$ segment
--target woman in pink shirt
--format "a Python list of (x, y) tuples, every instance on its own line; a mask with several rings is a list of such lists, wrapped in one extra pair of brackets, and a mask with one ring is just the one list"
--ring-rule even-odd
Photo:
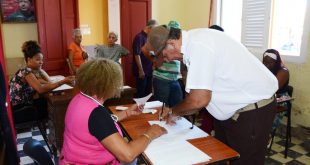
[(149, 143), (154, 139), (167, 132), (165, 129), (157, 125), (153, 125), (139, 138), (129, 142), (126, 142), (123, 138), (122, 133), (117, 123), (119, 121), (133, 115), (139, 115), (141, 112), (138, 106), (134, 105), (128, 108), (128, 110), (120, 112), (114, 115), (110, 114), (103, 104), (106, 99), (119, 95), (123, 80), (122, 72), (120, 66), (116, 63), (107, 59), (99, 59), (90, 61), (82, 65), (77, 72), (76, 79), (77, 85), (81, 92), (74, 97), (71, 101), (66, 112), (65, 123), (64, 141), (62, 150), (59, 159), (60, 164), (73, 164), (77, 165), (88, 164), (98, 165), (109, 164), (115, 165), (119, 164), (132, 162), (138, 155), (144, 151)]

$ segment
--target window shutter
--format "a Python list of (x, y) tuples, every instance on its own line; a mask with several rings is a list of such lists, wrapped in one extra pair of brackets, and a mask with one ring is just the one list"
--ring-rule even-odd
[(241, 42), (248, 48), (260, 49), (264, 50), (268, 47), (269, 27), (270, 23), (270, 19), (269, 15), (270, 15), (271, 0), (244, 0), (243, 4), (242, 31)]

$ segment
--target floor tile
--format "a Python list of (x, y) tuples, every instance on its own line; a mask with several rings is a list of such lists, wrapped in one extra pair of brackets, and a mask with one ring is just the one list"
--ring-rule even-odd
[(291, 137), (291, 142), (294, 144), (300, 144), (304, 142), (294, 137)]
[(32, 137), (33, 136), (41, 135), (40, 131), (33, 131), (32, 133)]
[(19, 164), (24, 165), (32, 163), (35, 163), (33, 161), (30, 157), (26, 156), (25, 157), (21, 157), (20, 159), (21, 163)]
[(273, 151), (280, 152), (284, 151), (285, 147), (280, 145), (276, 143), (273, 143), (272, 146), (272, 148), (271, 148)]
[(25, 144), (17, 144), (17, 151), (19, 151), (23, 150), (23, 145)]
[(281, 165), (283, 164), (271, 158), (266, 158), (264, 164), (265, 165)]
[(285, 158), (284, 159), (284, 155), (280, 153), (276, 154), (269, 157), (281, 163), (286, 163), (292, 161), (293, 159), (289, 157)]
[(303, 154), (307, 154), (308, 153), (303, 147), (299, 145), (296, 145), (290, 148), (290, 149), (299, 153)]
[(19, 139), (23, 138), (27, 138), (32, 136), (32, 133), (30, 132), (25, 132), (17, 134), (17, 138)]
[(40, 135), (36, 135), (38, 136), (34, 136), (31, 138), (38, 140), (39, 141), (44, 140), (42, 136)]
[[(286, 140), (282, 140), (277, 142), (276, 143), (282, 146), (285, 146), (286, 144)], [(288, 148), (293, 147), (295, 144), (288, 142)]]
[[(288, 151), (287, 156), (292, 158), (295, 159), (298, 157), (302, 156), (303, 155), (293, 150), (288, 149)], [(283, 152), (279, 152), (282, 153), (284, 155), (285, 155), (285, 151), (281, 151)]]
[(296, 160), (293, 160), (285, 164), (288, 165), (307, 165)]
[(310, 157), (305, 155), (302, 156), (296, 159), (297, 160), (302, 163), (309, 165), (310, 163)]
[(17, 144), (23, 144), (28, 140), (32, 138), (30, 137), (26, 138), (17, 139)]

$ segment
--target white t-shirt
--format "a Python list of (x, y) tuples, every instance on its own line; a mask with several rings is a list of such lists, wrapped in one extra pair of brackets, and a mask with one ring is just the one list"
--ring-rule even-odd
[(205, 89), (213, 91), (210, 103), (206, 108), (213, 116), (219, 120), (225, 120), (231, 117), (237, 110), (246, 106), (249, 104), (257, 102), (261, 100), (270, 98), (278, 89), (278, 82), (275, 76), (252, 54), (240, 43), (223, 32), (207, 29), (195, 29), (182, 33), (182, 53), (184, 53), (183, 61), (187, 65), (188, 69), (186, 88), (187, 93), (192, 89)]

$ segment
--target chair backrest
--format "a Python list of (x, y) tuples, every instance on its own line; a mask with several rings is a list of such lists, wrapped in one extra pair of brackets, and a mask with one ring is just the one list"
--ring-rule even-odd
[(54, 165), (54, 164), (51, 157), (40, 142), (34, 139), (30, 139), (24, 144), (23, 149), (24, 153), (31, 158), (37, 163), (40, 165)]

